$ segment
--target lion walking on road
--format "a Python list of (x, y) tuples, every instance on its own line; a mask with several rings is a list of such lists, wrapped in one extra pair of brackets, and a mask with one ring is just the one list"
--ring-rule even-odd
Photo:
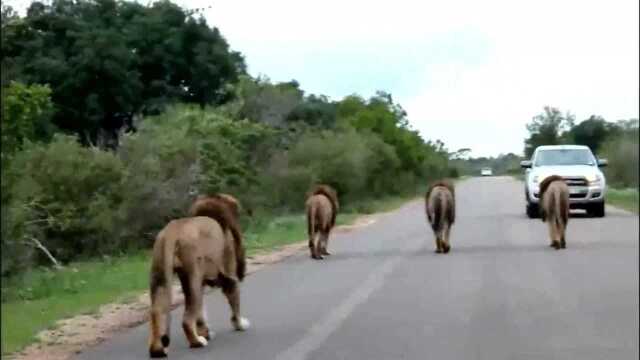
[(336, 218), (339, 205), (336, 191), (327, 185), (319, 185), (307, 196), (306, 205), (306, 211), (308, 230), (310, 252), (313, 259), (323, 259), (323, 255), (330, 255), (327, 249), (329, 236), (330, 232), (335, 225)]
[(436, 253), (448, 253), (450, 249), (450, 230), (455, 221), (455, 194), (453, 185), (446, 181), (438, 181), (430, 186), (425, 196), (425, 204), (427, 217), (435, 236), (436, 248)]
[(203, 308), (203, 286), (221, 287), (230, 305), (232, 314), (231, 322), (236, 330), (246, 330), (250, 325), (248, 320), (240, 316), (240, 304), (239, 283), (245, 276), (245, 254), (237, 217), (238, 202), (229, 195), (198, 198), (190, 211), (192, 217), (170, 221), (158, 234), (153, 249), (151, 266), (150, 289), (151, 302), (149, 352), (151, 357), (163, 357), (167, 356), (170, 339), (169, 325), (173, 274), (177, 274), (185, 297), (185, 309), (182, 326), (191, 348), (206, 346), (212, 336), (206, 323), (206, 318)]
[(569, 217), (569, 189), (563, 178), (557, 175), (553, 175), (546, 178), (541, 182), (539, 191), (541, 207), (541, 220), (548, 223), (551, 244), (549, 244), (557, 250), (566, 248), (566, 242), (565, 235)]

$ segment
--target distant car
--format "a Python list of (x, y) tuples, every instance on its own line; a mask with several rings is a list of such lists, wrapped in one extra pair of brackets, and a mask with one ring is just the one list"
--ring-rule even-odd
[(492, 169), (487, 167), (481, 169), (481, 175), (484, 176), (492, 176), (493, 174)]
[(599, 168), (607, 165), (607, 159), (597, 159), (587, 146), (571, 145), (547, 145), (536, 148), (530, 161), (521, 161), (521, 167), (526, 169), (525, 180), (526, 214), (531, 218), (539, 217), (539, 185), (547, 176), (556, 175), (563, 177), (570, 189), (570, 209), (585, 209), (590, 216), (605, 217), (605, 203), (606, 181), (604, 174)]

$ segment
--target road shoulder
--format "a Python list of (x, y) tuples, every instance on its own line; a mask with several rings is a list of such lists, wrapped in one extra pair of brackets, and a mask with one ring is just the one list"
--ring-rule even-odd
[[(58, 321), (54, 328), (40, 332), (36, 337), (39, 341), (14, 354), (6, 355), (7, 359), (24, 360), (42, 359), (45, 354), (48, 360), (62, 360), (69, 359), (83, 350), (101, 343), (126, 329), (134, 327), (144, 323), (148, 320), (149, 294), (145, 291), (127, 303), (112, 303), (101, 306), (95, 315), (80, 315)], [(305, 239), (298, 242), (283, 246), (276, 250), (257, 254), (248, 258), (248, 276), (265, 267), (279, 262), (306, 249), (307, 243)], [(350, 232), (370, 225), (389, 212), (382, 212), (373, 214), (359, 216), (350, 224), (338, 226), (333, 230), (337, 233)], [(183, 304), (184, 298), (181, 290), (178, 284), (174, 284), (172, 310)], [(208, 288), (206, 294), (210, 293), (216, 290)]]

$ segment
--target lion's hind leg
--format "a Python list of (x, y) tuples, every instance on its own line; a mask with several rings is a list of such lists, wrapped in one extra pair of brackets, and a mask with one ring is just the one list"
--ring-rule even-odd
[(168, 292), (172, 290), (162, 287), (156, 289), (152, 296), (153, 296), (151, 307), (150, 321), (151, 333), (150, 331), (149, 350), (149, 354), (151, 358), (161, 358), (167, 356), (170, 340), (168, 331), (168, 324), (170, 320), (169, 306), (171, 300)]
[(434, 251), (437, 253), (442, 253), (443, 251), (442, 247), (442, 243), (440, 239), (440, 235), (437, 233), (435, 233), (436, 250)]
[(560, 249), (561, 245), (559, 237), (559, 232), (555, 223), (552, 218), (550, 222), (549, 220), (549, 233), (551, 242), (550, 246), (558, 250)]
[(444, 230), (443, 228), (441, 239), (442, 237), (442, 245), (443, 251), (446, 255), (450, 250), (450, 223), (449, 225), (448, 223), (444, 225)]
[(149, 354), (151, 358), (159, 358), (166, 357), (168, 353), (168, 349), (170, 341), (169, 333), (170, 321), (170, 306), (172, 301), (171, 286), (171, 277), (168, 278), (166, 273), (156, 272), (152, 272), (150, 291), (151, 300), (150, 323)]
[(313, 259), (319, 260), (323, 259), (323, 257), (321, 251), (321, 239), (322, 235), (318, 232), (315, 232), (312, 236), (310, 241), (310, 245), (311, 257)]
[(182, 271), (178, 272), (185, 298), (185, 308), (182, 325), (186, 337), (191, 348), (197, 348), (205, 346), (208, 344), (207, 338), (199, 333), (197, 323), (202, 314), (203, 296), (203, 281), (201, 277), (197, 275), (195, 271)]
[(440, 226), (434, 226), (433, 228), (436, 245), (436, 253), (445, 253), (446, 246), (445, 241), (445, 232), (442, 228), (441, 229), (442, 225), (441, 223)]
[(328, 245), (329, 231), (323, 231), (320, 236), (320, 254), (323, 255), (331, 255), (328, 251), (327, 249)]
[(196, 329), (198, 336), (204, 337), (206, 340), (210, 341), (215, 335), (209, 328), (207, 324), (206, 313), (204, 307), (204, 303), (198, 312), (196, 320)]
[(559, 219), (557, 225), (559, 242), (559, 246), (562, 250), (566, 248), (566, 242), (565, 238), (566, 232), (566, 224), (563, 223), (561, 219)]
[(238, 284), (235, 280), (227, 278), (221, 278), (221, 284), (222, 290), (225, 295), (226, 296), (232, 312), (231, 322), (234, 329), (238, 331), (242, 331), (247, 330), (250, 326), (249, 320), (245, 318), (240, 315), (240, 296)]

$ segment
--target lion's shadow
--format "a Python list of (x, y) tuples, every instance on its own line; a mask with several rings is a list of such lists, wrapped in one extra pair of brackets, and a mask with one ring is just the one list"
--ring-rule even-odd
[[(416, 258), (444, 258), (459, 255), (476, 255), (513, 254), (550, 253), (577, 251), (595, 251), (604, 249), (623, 248), (634, 248), (633, 244), (619, 243), (606, 243), (602, 242), (590, 243), (567, 244), (567, 248), (559, 251), (551, 248), (548, 244), (544, 242), (540, 244), (529, 244), (487, 245), (457, 246), (453, 243), (449, 254), (440, 254), (436, 253), (434, 248), (427, 246), (421, 248), (417, 250), (395, 249), (389, 249), (369, 252), (365, 251), (333, 251), (332, 255), (326, 257), (324, 262), (339, 261), (358, 259), (367, 259), (401, 257), (409, 259)], [(301, 257), (300, 260), (308, 260)]]

